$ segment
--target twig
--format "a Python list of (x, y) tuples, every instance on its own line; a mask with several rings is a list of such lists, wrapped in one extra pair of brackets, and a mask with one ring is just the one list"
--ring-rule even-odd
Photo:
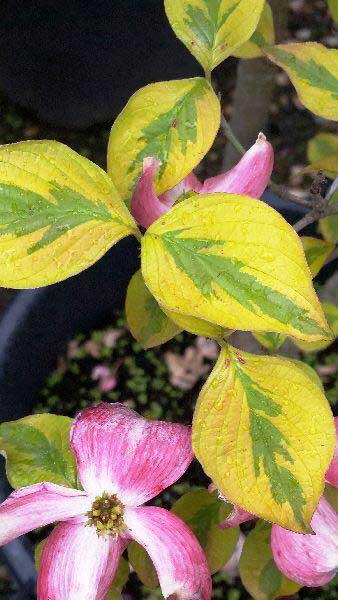
[(317, 372), (320, 377), (334, 376), (337, 372), (338, 374), (338, 364), (332, 364), (330, 365), (319, 365), (316, 369)]
[(307, 226), (313, 223), (322, 218), (333, 215), (338, 214), (338, 205), (334, 206), (328, 207), (325, 211), (321, 212), (314, 210), (311, 211), (301, 219), (293, 225), (293, 229), (297, 232), (301, 231), (303, 229)]
[(310, 202), (311, 210), (301, 219), (292, 226), (297, 233), (307, 226), (322, 218), (336, 214), (338, 214), (338, 204), (329, 205), (330, 197), (329, 193), (324, 197), (322, 194), (322, 190), (327, 181), (326, 177), (324, 176), (322, 172), (319, 172), (314, 180), (310, 190)]
[(270, 189), (274, 192), (279, 195), (281, 199), (285, 200), (301, 206), (310, 208), (311, 206), (309, 199), (305, 198), (298, 197), (297, 195), (291, 193), (285, 186), (277, 184), (274, 181), (270, 180), (269, 185)]
[(221, 127), (224, 133), (228, 140), (238, 152), (239, 154), (244, 155), (246, 151), (245, 149), (236, 137), (233, 132), (228, 122), (225, 118), (223, 114), (221, 116)]

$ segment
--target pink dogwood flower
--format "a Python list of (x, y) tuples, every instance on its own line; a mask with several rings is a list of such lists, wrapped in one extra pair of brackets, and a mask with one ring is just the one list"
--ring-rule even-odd
[[(271, 536), (271, 546), (274, 559), (280, 571), (288, 578), (304, 586), (314, 587), (324, 585), (334, 577), (338, 570), (338, 514), (323, 495), (319, 502), (311, 520), (311, 528), (315, 534), (302, 534), (293, 532), (277, 525), (272, 525)], [(256, 516), (235, 505), (229, 517), (219, 526), (224, 528), (237, 526), (242, 523), (257, 518)], [(336, 446), (335, 453), (325, 477), (326, 481), (335, 487), (338, 487), (338, 416), (335, 420), (336, 434)], [(212, 483), (208, 488), (212, 490), (216, 487)]]
[(192, 459), (190, 428), (182, 425), (146, 420), (124, 405), (102, 403), (96, 407), (84, 409), (75, 419), (71, 430), (70, 443), (76, 458), (78, 474), (83, 490), (69, 488), (46, 482), (25, 487), (13, 492), (0, 507), (0, 544), (4, 544), (33, 529), (57, 522), (43, 549), (38, 580), (38, 600), (104, 600), (114, 576), (122, 553), (132, 538), (144, 546), (155, 565), (164, 597), (174, 595), (183, 600), (209, 600), (211, 596), (211, 581), (206, 558), (197, 540), (189, 528), (177, 517), (165, 509), (153, 506), (141, 506), (176, 481), (186, 470)]
[(300, 534), (285, 529), (274, 524), (271, 533), (271, 546), (274, 559), (280, 571), (287, 577), (304, 586), (314, 587), (324, 585), (334, 577), (338, 570), (338, 514), (326, 499), (322, 496), (310, 523), (314, 534)]
[(260, 198), (267, 186), (273, 169), (274, 155), (273, 148), (261, 132), (256, 142), (245, 154), (236, 166), (227, 172), (208, 179), (202, 184), (195, 175), (191, 173), (170, 190), (161, 195), (157, 196), (154, 186), (154, 178), (161, 165), (160, 161), (153, 157), (145, 158), (143, 164), (143, 172), (138, 181), (131, 203), (131, 211), (136, 221), (142, 226), (147, 228), (155, 221), (170, 210), (178, 198), (190, 191), (201, 194), (222, 193), (243, 194), (256, 198)]

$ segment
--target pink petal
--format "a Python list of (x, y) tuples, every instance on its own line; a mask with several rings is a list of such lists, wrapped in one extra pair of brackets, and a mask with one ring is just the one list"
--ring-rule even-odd
[(271, 545), (275, 562), (280, 570), (289, 578), (302, 585), (313, 587), (323, 585), (334, 577), (338, 569), (338, 515), (325, 498), (322, 497), (311, 521), (311, 526), (316, 535), (294, 533), (273, 524), (271, 536)]
[(229, 515), (220, 525), (221, 529), (226, 529), (226, 528), (239, 526), (241, 523), (249, 521), (258, 518), (250, 512), (248, 512), (234, 504), (233, 509)]
[(165, 598), (175, 594), (181, 600), (209, 600), (211, 596), (211, 580), (208, 565), (204, 554), (196, 538), (187, 525), (177, 517), (165, 509), (150, 506), (131, 509), (127, 509), (124, 518), (132, 537), (146, 549), (152, 560), (156, 569), (160, 583), (162, 592)]
[(200, 193), (205, 194), (218, 192), (240, 194), (248, 195), (254, 198), (260, 198), (267, 186), (272, 172), (274, 160), (274, 154), (272, 146), (266, 139), (264, 134), (260, 133), (256, 142), (245, 154), (236, 166), (226, 173), (207, 179), (202, 186)]
[(161, 164), (160, 161), (154, 158), (146, 158), (143, 162), (143, 172), (139, 179), (134, 192), (131, 204), (131, 212), (136, 221), (142, 226), (147, 228), (156, 220), (168, 211), (168, 206), (159, 200), (154, 187), (154, 177)]
[(99, 384), (99, 388), (102, 393), (107, 393), (112, 390), (117, 386), (118, 381), (116, 376), (113, 375), (109, 377), (102, 379)]
[(87, 492), (96, 496), (105, 491), (116, 494), (124, 504), (131, 506), (142, 504), (158, 494), (178, 479), (185, 472), (193, 457), (191, 446), (191, 435), (190, 428), (183, 425), (167, 423), (159, 421), (148, 421), (129, 408), (119, 403), (110, 404), (104, 403), (97, 406), (85, 409), (75, 419), (71, 432), (71, 446), (76, 456), (80, 481)]
[(333, 459), (327, 472), (326, 473), (326, 481), (335, 487), (338, 487), (338, 417), (335, 417), (334, 422), (335, 420), (336, 436), (336, 447)]
[(142, 226), (147, 228), (170, 209), (178, 197), (189, 190), (199, 191), (201, 185), (196, 176), (192, 173), (185, 178), (170, 190), (159, 196), (156, 193), (154, 185), (154, 178), (161, 164), (159, 160), (150, 157), (143, 160), (143, 172), (138, 182), (133, 195), (131, 206), (131, 212), (137, 222)]
[(120, 536), (116, 537), (106, 536), (99, 537), (94, 527), (87, 527), (80, 523), (60, 523), (55, 528), (47, 540), (42, 553), (38, 581), (38, 599), (43, 600), (100, 600), (105, 598), (118, 566), (121, 555), (129, 540)]
[(4, 545), (15, 538), (24, 534), (38, 527), (41, 527), (57, 521), (66, 520), (70, 518), (87, 512), (90, 508), (90, 502), (85, 492), (49, 483), (41, 483), (25, 487), (13, 492), (0, 506), (0, 545)]
[(240, 532), (236, 546), (234, 551), (229, 560), (221, 570), (221, 572), (225, 574), (232, 584), (234, 582), (235, 578), (239, 576), (239, 563), (243, 548), (246, 538), (244, 534)]
[(109, 367), (105, 365), (98, 365), (93, 368), (91, 375), (91, 378), (94, 380), (105, 379), (109, 378), (111, 375), (111, 371)]
[(199, 193), (202, 188), (202, 184), (193, 172), (187, 176), (180, 182), (175, 186), (166, 192), (159, 196), (160, 200), (166, 204), (167, 206), (172, 207), (176, 200), (185, 193), (192, 190)]

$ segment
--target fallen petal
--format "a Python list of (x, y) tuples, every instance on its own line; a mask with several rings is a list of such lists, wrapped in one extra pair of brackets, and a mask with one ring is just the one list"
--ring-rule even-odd
[(332, 486), (337, 487), (338, 487), (338, 417), (335, 417), (334, 422), (335, 420), (336, 436), (336, 447), (333, 459), (327, 472), (325, 477), (327, 482), (331, 484)]
[(271, 545), (274, 559), (279, 569), (285, 576), (302, 585), (313, 587), (324, 585), (334, 577), (338, 569), (338, 515), (326, 499), (322, 497), (311, 521), (311, 526), (316, 535), (295, 533), (276, 525), (272, 526)]
[(105, 365), (98, 365), (93, 368), (91, 375), (91, 379), (95, 381), (95, 380), (106, 379), (110, 377), (111, 375), (111, 371), (109, 367)]
[(90, 507), (90, 502), (85, 492), (49, 483), (40, 483), (25, 487), (13, 492), (0, 506), (0, 545), (4, 545), (15, 538), (35, 529), (58, 521), (65, 520), (86, 513)]
[(237, 165), (227, 172), (206, 180), (203, 185), (200, 193), (204, 194), (215, 193), (230, 193), (247, 195), (254, 198), (260, 198), (267, 186), (271, 176), (274, 160), (274, 154), (272, 146), (266, 139), (264, 134), (260, 133), (256, 142), (244, 155)]
[(95, 528), (89, 527), (76, 523), (60, 523), (55, 528), (47, 540), (42, 552), (38, 580), (38, 598), (42, 600), (103, 600), (106, 596), (118, 566), (121, 555), (130, 539), (126, 538), (107, 536), (98, 537)]
[(185, 471), (193, 458), (190, 427), (158, 421), (146, 420), (129, 408), (119, 403), (110, 404), (103, 403), (97, 406), (85, 409), (75, 418), (71, 432), (71, 446), (77, 460), (79, 478), (84, 488), (89, 494), (98, 495), (103, 492), (115, 493), (124, 504), (131, 506), (142, 504), (158, 494), (178, 479)]
[(151, 506), (129, 509), (125, 511), (125, 522), (129, 529), (130, 535), (145, 548), (154, 564), (160, 583), (163, 596), (167, 598), (173, 595), (180, 600), (209, 600), (211, 596), (211, 580), (208, 565), (204, 554), (196, 538), (187, 525), (177, 517), (165, 509)]

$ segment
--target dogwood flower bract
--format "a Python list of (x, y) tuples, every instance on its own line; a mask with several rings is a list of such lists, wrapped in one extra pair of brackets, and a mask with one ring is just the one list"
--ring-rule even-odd
[(155, 221), (170, 210), (178, 198), (190, 192), (201, 194), (220, 193), (245, 194), (254, 198), (260, 198), (268, 183), (272, 172), (274, 160), (273, 148), (261, 132), (256, 142), (245, 154), (236, 166), (227, 172), (208, 179), (202, 184), (192, 172), (174, 187), (158, 197), (154, 187), (154, 178), (162, 163), (154, 157), (145, 158), (143, 162), (143, 172), (138, 182), (133, 195), (131, 206), (132, 215), (141, 226), (147, 228)]
[(46, 482), (25, 487), (13, 492), (0, 507), (0, 544), (4, 544), (38, 527), (58, 522), (46, 542), (42, 553), (38, 581), (38, 600), (100, 600), (105, 598), (118, 566), (121, 554), (132, 539), (143, 545), (155, 565), (164, 598), (175, 594), (182, 600), (208, 600), (211, 596), (211, 581), (206, 558), (197, 540), (189, 528), (177, 517), (165, 509), (153, 506), (141, 506), (177, 480), (186, 470), (192, 459), (190, 428), (184, 425), (146, 420), (122, 404), (103, 404), (85, 409), (75, 419), (71, 430), (70, 444), (76, 458), (79, 478), (84, 490), (69, 488)]

